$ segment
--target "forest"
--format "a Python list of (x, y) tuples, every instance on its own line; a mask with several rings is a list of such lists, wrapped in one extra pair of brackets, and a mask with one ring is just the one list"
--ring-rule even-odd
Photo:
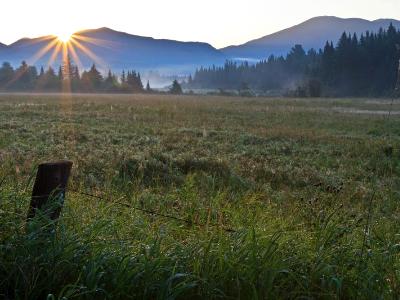
[[(183, 87), (188, 90), (201, 89), (219, 89), (221, 94), (226, 94), (231, 90), (239, 91), (240, 95), (253, 95), (253, 91), (261, 91), (288, 96), (303, 97), (316, 97), (327, 96), (332, 97), (355, 96), (392, 96), (398, 80), (398, 63), (400, 51), (400, 32), (391, 24), (387, 30), (381, 29), (376, 33), (367, 32), (359, 37), (355, 34), (343, 33), (336, 46), (331, 42), (327, 41), (323, 49), (306, 51), (302, 45), (295, 45), (285, 57), (272, 55), (267, 59), (254, 64), (247, 62), (226, 61), (223, 66), (201, 67), (183, 83)], [(50, 66), (46, 71), (42, 66), (38, 72), (37, 66), (30, 66), (24, 60), (20, 66), (14, 69), (10, 63), (4, 62), (0, 69), (0, 91), (23, 92), (71, 92), (94, 93), (136, 93), (152, 91), (149, 83), (144, 87), (139, 71), (123, 71), (119, 77), (111, 71), (104, 75), (94, 65), (88, 70), (81, 72), (68, 56), (57, 71)], [(171, 89), (171, 93), (178, 94), (182, 92), (179, 82), (175, 81)]]
[(46, 71), (42, 66), (39, 72), (35, 66), (30, 66), (24, 60), (18, 68), (14, 69), (10, 63), (4, 62), (0, 70), (0, 91), (45, 92), (80, 92), (89, 93), (93, 92), (114, 93), (126, 93), (151, 91), (149, 81), (145, 89), (139, 72), (133, 71), (123, 71), (119, 79), (111, 70), (104, 77), (94, 64), (89, 70), (86, 70), (81, 73), (78, 66), (74, 65), (68, 56), (56, 72), (50, 65)]
[(253, 64), (247, 62), (239, 63), (232, 61), (227, 61), (223, 67), (214, 66), (207, 68), (202, 67), (195, 72), (193, 79), (189, 78), (188, 88), (211, 88), (225, 90), (247, 90), (278, 91), (287, 95), (306, 96), (387, 96), (392, 94), (396, 85), (399, 54), (400, 32), (391, 24), (387, 30), (382, 29), (375, 33), (367, 32), (359, 37), (355, 34), (343, 33), (336, 46), (331, 42), (327, 41), (324, 48), (319, 50), (311, 49), (306, 52), (301, 45), (295, 45), (287, 55), (277, 57), (272, 55), (266, 60)]

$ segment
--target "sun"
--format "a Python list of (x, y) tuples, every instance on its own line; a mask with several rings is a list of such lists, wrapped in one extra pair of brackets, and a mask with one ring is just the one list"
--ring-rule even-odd
[(71, 39), (72, 38), (72, 34), (70, 33), (59, 33), (61, 34), (57, 34), (57, 36), (58, 40), (64, 43), (68, 43)]

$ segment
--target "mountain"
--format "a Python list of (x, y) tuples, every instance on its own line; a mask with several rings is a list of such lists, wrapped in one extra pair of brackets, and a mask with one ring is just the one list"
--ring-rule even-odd
[[(220, 64), (225, 61), (224, 55), (218, 50), (206, 43), (194, 42), (182, 42), (164, 39), (157, 39), (128, 34), (107, 28), (80, 31), (74, 34), (75, 43), (69, 43), (74, 49), (69, 51), (72, 60), (79, 58), (80, 63), (74, 62), (86, 68), (90, 67), (94, 62), (103, 71), (110, 69), (116, 72), (129, 69), (133, 69), (141, 71), (152, 70), (157, 70), (162, 73), (167, 74), (193, 71), (198, 65)], [(47, 66), (50, 61), (58, 40), (54, 35), (32, 39), (24, 38), (4, 48), (0, 48), (0, 61), (9, 61), (15, 65), (19, 65), (23, 59), (37, 66)], [(52, 66), (58, 66), (62, 60), (62, 45), (55, 58)]]
[(355, 33), (359, 36), (367, 31), (374, 32), (378, 32), (380, 28), (387, 29), (391, 22), (395, 27), (400, 29), (400, 21), (391, 19), (382, 19), (371, 21), (355, 18), (346, 19), (329, 16), (322, 16), (313, 18), (295, 26), (255, 40), (250, 41), (244, 44), (236, 46), (229, 46), (220, 50), (228, 57), (235, 59), (246, 59), (253, 60), (266, 59), (270, 54), (279, 55), (284, 55), (288, 53), (293, 45), (300, 44), (306, 49), (317, 49), (322, 48), (327, 41), (332, 41), (336, 43), (343, 32)]
[[(94, 62), (103, 73), (110, 69), (118, 73), (123, 69), (134, 69), (144, 73), (156, 70), (155, 78), (165, 75), (188, 74), (201, 66), (220, 65), (224, 63), (226, 59), (236, 59), (257, 60), (266, 58), (270, 55), (286, 55), (294, 44), (302, 44), (305, 49), (324, 47), (326, 40), (336, 42), (343, 32), (355, 33), (359, 35), (367, 31), (376, 32), (381, 28), (387, 28), (391, 22), (395, 27), (400, 28), (400, 21), (388, 19), (381, 19), (374, 21), (353, 18), (347, 19), (326, 16), (313, 18), (298, 25), (238, 46), (230, 46), (219, 50), (206, 43), (194, 42), (187, 42), (139, 36), (113, 30), (105, 27), (97, 29), (80, 31), (74, 34), (75, 43), (69, 43), (73, 48), (68, 50), (72, 60), (79, 66), (87, 70)], [(52, 60), (52, 66), (57, 67), (61, 64), (63, 46), (61, 45), (58, 52), (54, 50), (60, 43), (55, 35), (31, 39), (24, 38), (8, 46), (0, 44), (0, 63), (8, 61), (17, 67), (23, 59), (29, 64), (46, 67)]]

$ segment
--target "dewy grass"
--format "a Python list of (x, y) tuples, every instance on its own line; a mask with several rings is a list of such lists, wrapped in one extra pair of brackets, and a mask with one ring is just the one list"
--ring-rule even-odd
[[(392, 115), (389, 122), (383, 115), (348, 113), (349, 109), (386, 111), (388, 101), (341, 99), (301, 100), (297, 99), (256, 99), (190, 96), (93, 95), (64, 97), (48, 95), (1, 95), (0, 104), (0, 298), (9, 299), (214, 299), (218, 298), (251, 299), (395, 299), (400, 297), (400, 183), (399, 116)], [(38, 162), (70, 158), (75, 163), (61, 217), (55, 225), (35, 218), (27, 231), (26, 219), (35, 171)], [(127, 207), (120, 203), (194, 221), (190, 224), (160, 217)], [(86, 196), (72, 191), (85, 192), (100, 196), (105, 200)], [(222, 228), (234, 228), (236, 232), (226, 232)], [(395, 102), (392, 110), (399, 110), (400, 106)], [(53, 230), (43, 230), (42, 226), (52, 226)]]

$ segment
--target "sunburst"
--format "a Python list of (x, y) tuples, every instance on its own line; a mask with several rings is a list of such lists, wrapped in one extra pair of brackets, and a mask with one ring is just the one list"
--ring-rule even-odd
[[(64, 63), (69, 56), (79, 68), (83, 67), (80, 55), (87, 57), (102, 69), (106, 69), (106, 65), (105, 62), (91, 51), (85, 44), (90, 44), (103, 47), (111, 47), (108, 41), (87, 37), (78, 33), (73, 34), (66, 32), (58, 34), (35, 40), (35, 42), (44, 44), (32, 57), (26, 59), (30, 65), (35, 65), (40, 59), (46, 55), (50, 56), (46, 66), (52, 66), (57, 59), (61, 59)], [(68, 93), (72, 90), (68, 86), (71, 82), (63, 82), (63, 92)], [(17, 77), (24, 75), (19, 73)], [(13, 81), (19, 79), (14, 77)]]
[(59, 33), (61, 34), (57, 34), (57, 38), (60, 42), (65, 43), (69, 43), (70, 39), (71, 41), (72, 35), (73, 34), (67, 33)]

